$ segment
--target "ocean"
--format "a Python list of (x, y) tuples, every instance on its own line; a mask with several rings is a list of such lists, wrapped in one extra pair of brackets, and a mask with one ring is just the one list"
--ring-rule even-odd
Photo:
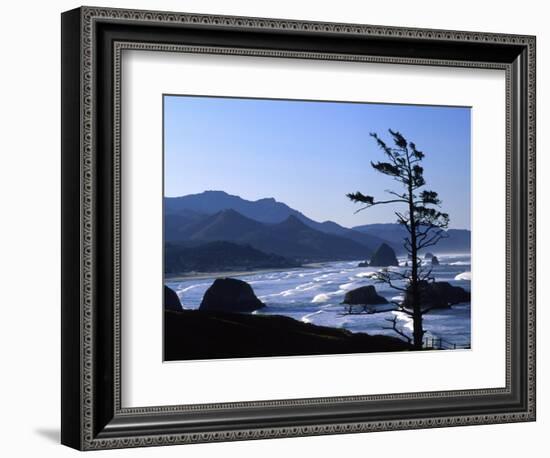
[[(394, 310), (393, 303), (372, 307), (380, 313), (346, 315), (342, 303), (346, 291), (367, 285), (374, 285), (378, 294), (390, 301), (400, 299), (401, 292), (377, 281), (372, 278), (373, 273), (380, 269), (376, 267), (357, 267), (359, 261), (340, 261), (320, 264), (313, 267), (294, 268), (284, 271), (253, 273), (231, 277), (243, 280), (251, 285), (256, 295), (267, 306), (253, 313), (271, 315), (284, 315), (306, 323), (346, 329), (352, 332), (364, 332), (372, 335), (379, 334), (399, 337), (392, 329), (384, 329), (391, 324), (386, 320), (397, 316), (397, 325), (412, 332), (412, 320), (407, 314)], [(425, 339), (443, 339), (443, 348), (469, 348), (471, 344), (471, 303), (464, 303), (445, 309), (433, 310), (424, 316)], [(432, 274), (437, 281), (445, 281), (470, 291), (471, 279), (470, 255), (464, 254), (436, 254), (440, 262), (440, 266), (434, 266)], [(188, 278), (176, 281), (167, 280), (166, 284), (177, 293), (185, 309), (198, 309), (204, 293), (217, 277), (208, 278)], [(406, 259), (401, 257), (398, 262), (402, 265)], [(404, 267), (393, 268), (404, 272)]]

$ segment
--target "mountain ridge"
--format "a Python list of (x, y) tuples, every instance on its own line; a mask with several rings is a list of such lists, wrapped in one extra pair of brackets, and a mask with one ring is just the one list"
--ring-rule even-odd
[(229, 194), (224, 191), (217, 191), (209, 190), (201, 193), (175, 197), (164, 197), (166, 215), (179, 215), (183, 212), (189, 212), (207, 214), (213, 214), (226, 209), (232, 209), (249, 218), (263, 223), (274, 224), (281, 222), (292, 215), (310, 227), (324, 233), (346, 237), (367, 247), (372, 252), (382, 243), (387, 241), (377, 236), (362, 233), (340, 225), (332, 221), (317, 222), (308, 217), (301, 212), (292, 208), (286, 204), (271, 197), (259, 199), (255, 201), (247, 200), (235, 195)]
[[(403, 241), (407, 234), (404, 227), (395, 223), (377, 223), (346, 228), (331, 220), (320, 222), (311, 219), (299, 211), (271, 197), (251, 201), (222, 191), (209, 191), (177, 197), (165, 197), (165, 240), (170, 241), (188, 240), (205, 241), (225, 240), (231, 242), (248, 244), (269, 254), (274, 246), (277, 255), (292, 256), (291, 247), (297, 250), (298, 258), (309, 258), (305, 248), (307, 236), (315, 239), (312, 250), (315, 260), (321, 260), (319, 243), (336, 242), (344, 252), (344, 259), (349, 259), (352, 246), (358, 251), (355, 259), (368, 256), (384, 243), (390, 245), (397, 253), (404, 254)], [(434, 250), (464, 252), (470, 250), (471, 236), (469, 230), (448, 229), (449, 237), (441, 240)], [(367, 249), (343, 243), (341, 239), (346, 239)], [(323, 238), (319, 233), (338, 237), (338, 239)], [(301, 233), (301, 245), (296, 243), (297, 233)], [(285, 242), (283, 235), (286, 226), (287, 233)], [(317, 232), (306, 232), (306, 227)], [(339, 254), (329, 249), (333, 254)]]
[[(356, 226), (352, 227), (356, 231), (366, 233), (373, 236), (379, 236), (383, 235), (394, 247), (398, 245), (401, 252), (403, 251), (403, 241), (408, 235), (407, 230), (402, 225), (395, 223), (375, 223), (366, 225)], [(469, 252), (471, 248), (471, 231), (464, 229), (446, 229), (447, 237), (442, 238), (435, 246), (428, 248), (422, 252), (428, 251), (443, 252)]]
[[(164, 236), (167, 243), (182, 241), (197, 243), (209, 243), (219, 241), (223, 241), (241, 245), (248, 245), (266, 254), (281, 256), (292, 261), (307, 262), (314, 262), (334, 260), (353, 260), (363, 258), (369, 255), (370, 251), (367, 247), (347, 238), (332, 234), (323, 233), (308, 226), (295, 216), (291, 215), (281, 222), (274, 224), (263, 223), (250, 219), (234, 210), (226, 209), (205, 217), (200, 221), (189, 224), (184, 231), (179, 232), (180, 240), (176, 240), (168, 235)], [(167, 215), (169, 221), (173, 215)]]

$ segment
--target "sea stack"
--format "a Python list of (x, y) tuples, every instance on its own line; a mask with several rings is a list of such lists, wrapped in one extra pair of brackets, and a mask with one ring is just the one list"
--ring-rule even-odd
[(215, 280), (205, 293), (199, 308), (200, 310), (211, 311), (217, 311), (241, 313), (251, 312), (259, 309), (265, 306), (256, 296), (251, 286), (244, 281), (231, 278), (220, 278)]
[(394, 266), (398, 266), (398, 262), (394, 250), (390, 246), (383, 242), (376, 251), (372, 257), (369, 264), (371, 266), (383, 267)]
[(170, 288), (164, 285), (164, 309), (167, 310), (178, 311), (182, 311), (183, 308), (177, 293)]
[[(471, 298), (470, 292), (458, 286), (454, 286), (447, 282), (433, 282), (419, 281), (420, 301), (422, 308), (446, 308), (461, 303), (470, 302)], [(407, 291), (405, 297), (404, 306), (408, 308), (412, 307), (412, 296), (410, 291)]]
[(438, 256), (432, 256), (431, 260), (431, 264), (434, 266), (436, 266), (440, 265), (439, 261), (437, 257)]
[(344, 299), (343, 304), (352, 305), (368, 305), (383, 304), (387, 304), (388, 302), (385, 298), (377, 294), (375, 287), (371, 285), (368, 285), (351, 290), (346, 293)]

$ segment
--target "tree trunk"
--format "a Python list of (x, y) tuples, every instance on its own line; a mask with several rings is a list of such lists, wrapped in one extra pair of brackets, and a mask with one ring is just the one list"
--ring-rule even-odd
[(410, 285), (411, 293), (411, 298), (413, 313), (413, 343), (415, 350), (420, 350), (423, 346), (423, 337), (424, 333), (422, 323), (422, 314), (419, 293), (418, 270), (418, 253), (417, 244), (416, 223), (414, 215), (414, 201), (411, 180), (409, 180), (409, 217), (411, 229), (411, 254), (412, 258), (411, 275), (411, 281)]
[(410, 284), (411, 292), (411, 298), (413, 313), (413, 343), (416, 350), (422, 349), (423, 345), (423, 337), (424, 333), (422, 323), (422, 317), (420, 300), (418, 288), (418, 260), (416, 244), (416, 238), (415, 229), (413, 229), (413, 234), (411, 235), (412, 249), (412, 258), (411, 286)]

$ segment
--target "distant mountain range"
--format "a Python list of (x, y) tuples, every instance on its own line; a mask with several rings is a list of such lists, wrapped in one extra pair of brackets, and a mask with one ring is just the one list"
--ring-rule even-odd
[[(196, 220), (202, 215), (212, 215), (223, 210), (231, 209), (252, 220), (263, 223), (272, 224), (280, 223), (292, 215), (307, 226), (323, 233), (344, 236), (366, 246), (370, 251), (374, 251), (385, 239), (379, 237), (346, 228), (332, 221), (318, 222), (309, 218), (297, 210), (293, 209), (287, 205), (272, 198), (266, 198), (255, 201), (249, 201), (222, 191), (207, 191), (203, 193), (171, 198), (165, 198), (165, 216), (170, 215), (170, 224), (177, 224), (171, 214), (177, 217)], [(166, 233), (167, 237), (172, 234)]]
[[(406, 230), (402, 225), (387, 223), (385, 224), (374, 224), (358, 226), (353, 227), (353, 230), (376, 237), (383, 237), (390, 242), (396, 251), (402, 252), (404, 239), (406, 239), (408, 234)], [(462, 229), (448, 229), (446, 232), (446, 237), (441, 239), (435, 246), (429, 249), (437, 252), (469, 252), (471, 244), (471, 231)]]
[(218, 241), (223, 241), (250, 246), (267, 254), (274, 254), (298, 262), (313, 262), (344, 259), (355, 259), (368, 257), (371, 251), (368, 247), (348, 238), (318, 231), (309, 227), (293, 215), (289, 216), (281, 222), (269, 224), (253, 220), (232, 209), (225, 209), (211, 215), (206, 215), (200, 219), (195, 213), (188, 222), (184, 222), (181, 214), (174, 215), (166, 214), (165, 219), (165, 241), (170, 242), (183, 241), (204, 243)]
[[(405, 229), (397, 224), (378, 224), (346, 228), (332, 221), (317, 222), (285, 204), (272, 198), (251, 201), (220, 191), (206, 191), (199, 194), (164, 199), (164, 219), (166, 271), (172, 273), (194, 270), (218, 270), (223, 267), (240, 268), (251, 268), (289, 266), (299, 263), (339, 260), (351, 260), (366, 259), (383, 243), (387, 243), (398, 252), (404, 252), (402, 247)], [(433, 251), (469, 251), (470, 231), (448, 230), (450, 237), (439, 243)], [(221, 256), (234, 259), (230, 262), (225, 258), (215, 269), (216, 260)], [(220, 245), (212, 245), (213, 242), (228, 242)], [(183, 262), (186, 255), (189, 262)]]

